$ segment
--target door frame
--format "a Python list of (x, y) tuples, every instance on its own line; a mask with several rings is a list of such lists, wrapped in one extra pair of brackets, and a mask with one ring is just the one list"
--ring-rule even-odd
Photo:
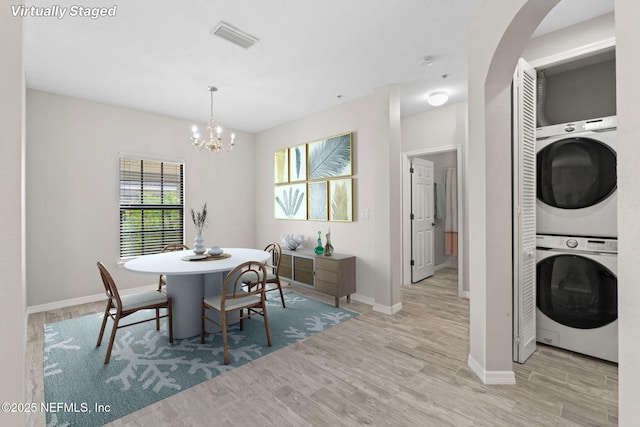
[(411, 158), (420, 157), (427, 155), (455, 151), (456, 153), (458, 209), (458, 295), (461, 297), (469, 298), (469, 292), (464, 290), (464, 261), (463, 257), (464, 239), (463, 219), (464, 215), (463, 194), (462, 188), (463, 182), (463, 172), (462, 168), (463, 162), (461, 144), (456, 144), (406, 152), (402, 152), (402, 212), (401, 216), (402, 220), (402, 234), (401, 238), (402, 246), (401, 260), (402, 270), (402, 285), (411, 284), (411, 268), (410, 264), (411, 256), (411, 223), (410, 219), (411, 207), (411, 179), (409, 170)]

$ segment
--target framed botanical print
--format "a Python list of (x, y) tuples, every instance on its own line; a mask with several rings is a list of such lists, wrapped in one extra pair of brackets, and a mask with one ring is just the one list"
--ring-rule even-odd
[(307, 183), (308, 201), (308, 220), (317, 220), (328, 221), (328, 181), (312, 181)]
[(292, 182), (302, 181), (306, 181), (307, 177), (307, 155), (306, 144), (295, 146), (289, 148), (289, 181)]
[(353, 221), (353, 182), (352, 178), (347, 178), (343, 179), (339, 179), (329, 180), (329, 198), (330, 196), (329, 217), (329, 221), (338, 221), (349, 222)]
[(274, 181), (276, 184), (289, 182), (289, 174), (288, 176), (289, 169), (288, 152), (289, 152), (288, 148), (278, 150), (274, 152)]
[(288, 184), (275, 186), (274, 202), (275, 216), (276, 219), (290, 219), (307, 220), (307, 188), (306, 183), (300, 183), (298, 184)]
[(352, 132), (317, 141), (308, 143), (308, 158), (307, 162), (308, 166), (308, 180), (327, 178), (339, 177), (352, 175)]

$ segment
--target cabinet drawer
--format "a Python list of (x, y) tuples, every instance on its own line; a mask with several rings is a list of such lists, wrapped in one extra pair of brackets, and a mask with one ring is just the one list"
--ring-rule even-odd
[(318, 269), (316, 272), (316, 279), (318, 280), (322, 280), (326, 282), (334, 283), (334, 284), (338, 282), (337, 273), (332, 271), (322, 270)]
[(330, 271), (337, 272), (338, 270), (339, 263), (337, 261), (330, 259), (322, 258), (318, 257), (316, 261), (317, 264), (316, 267), (319, 270), (325, 270)]
[(334, 281), (334, 283), (327, 282), (322, 280), (317, 279), (319, 280), (316, 280), (316, 290), (330, 295), (337, 296), (337, 285)]
[(288, 278), (291, 279), (293, 278), (292, 273), (292, 256), (290, 255), (283, 254), (280, 261), (279, 271), (279, 275), (284, 278)]
[(313, 286), (314, 282), (314, 263), (313, 259), (304, 258), (296, 257), (294, 263), (293, 279), (299, 282), (307, 284)]

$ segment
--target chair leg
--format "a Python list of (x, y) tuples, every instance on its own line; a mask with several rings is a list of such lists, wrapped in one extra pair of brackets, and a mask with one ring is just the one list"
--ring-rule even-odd
[(262, 313), (264, 320), (265, 329), (267, 338), (268, 346), (271, 347), (272, 345), (270, 330), (268, 322), (268, 319), (266, 305), (264, 302), (262, 308)]
[(100, 346), (103, 336), (106, 325), (107, 319), (109, 316), (109, 311), (111, 302), (107, 300), (107, 304), (104, 315), (100, 331), (96, 346)]
[(156, 313), (156, 330), (160, 331), (160, 309), (158, 308), (155, 309)]
[(285, 300), (284, 299), (283, 292), (280, 281), (278, 281), (277, 284), (281, 299), (282, 303), (282, 307), (285, 308), (286, 308)]
[[(247, 312), (247, 318), (250, 319), (251, 317), (251, 313), (252, 313), (250, 309), (248, 309)], [(251, 292), (252, 286), (250, 283), (247, 288), (247, 291), (250, 292)], [(242, 313), (241, 311), (241, 315), (242, 317)]]
[(201, 302), (201, 308), (200, 337), (200, 343), (202, 344), (204, 343), (204, 339), (205, 319), (205, 304), (203, 299)]
[(224, 356), (224, 364), (227, 365), (229, 364), (228, 337), (227, 336), (227, 328), (226, 313), (221, 311), (220, 315), (223, 344)]
[(111, 334), (109, 344), (105, 358), (104, 364), (108, 364), (109, 362), (112, 349), (115, 339), (116, 334), (118, 327), (119, 322), (120, 318), (117, 314), (114, 320), (113, 328)]
[(167, 307), (168, 313), (168, 323), (169, 343), (173, 343), (174, 339), (173, 338), (173, 327), (172, 306), (172, 302), (171, 298), (168, 298), (168, 309)]

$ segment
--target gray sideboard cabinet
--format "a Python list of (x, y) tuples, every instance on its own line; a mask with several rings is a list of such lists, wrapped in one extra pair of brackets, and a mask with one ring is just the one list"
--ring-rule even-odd
[(312, 250), (299, 250), (293, 251), (283, 250), (280, 265), (280, 278), (296, 285), (304, 286), (335, 297), (335, 306), (339, 308), (339, 299), (346, 296), (348, 303), (352, 294), (356, 289), (356, 260), (355, 256), (336, 253), (330, 256), (318, 255)]

